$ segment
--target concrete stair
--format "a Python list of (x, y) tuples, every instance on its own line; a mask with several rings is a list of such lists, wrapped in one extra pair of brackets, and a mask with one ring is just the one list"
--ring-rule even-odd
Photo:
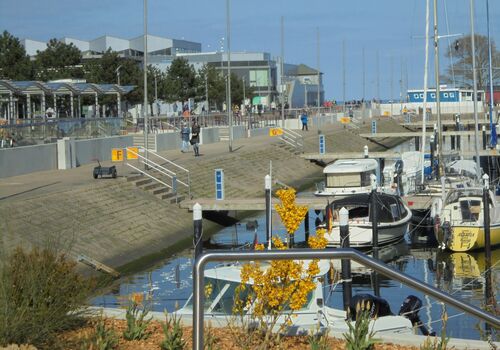
[[(141, 174), (137, 175), (133, 175), (126, 177), (126, 181), (133, 184), (136, 187), (162, 200), (164, 200), (170, 203), (177, 203), (185, 199), (185, 195), (181, 193), (173, 193), (171, 190), (160, 183), (152, 179)], [(153, 173), (152, 176), (156, 176)]]
[(229, 141), (229, 128), (227, 127), (220, 127), (219, 130), (219, 137), (220, 141)]

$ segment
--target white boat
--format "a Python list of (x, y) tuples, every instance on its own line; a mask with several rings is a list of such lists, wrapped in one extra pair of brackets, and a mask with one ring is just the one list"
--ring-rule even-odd
[[(371, 206), (371, 195), (366, 193), (353, 195), (333, 201), (326, 208), (327, 218), (331, 215), (333, 220), (327, 229), (326, 237), (328, 241), (328, 246), (333, 247), (339, 247), (341, 244), (339, 222), (339, 210), (343, 207), (349, 210), (349, 234), (350, 246), (356, 248), (370, 248), (373, 244), (372, 237)], [(378, 241), (379, 245), (384, 245), (396, 242), (402, 239), (408, 230), (408, 226), (411, 220), (412, 216), (411, 210), (403, 200), (397, 195), (377, 192)]]
[(403, 195), (418, 192), (422, 177), (421, 154), (419, 151), (408, 151), (401, 153), (400, 159), (386, 160), (386, 161), (383, 171), (383, 182), (382, 186), (385, 192), (391, 193), (391, 192)]
[(371, 183), (370, 174), (379, 175), (379, 163), (374, 159), (365, 158), (367, 159), (339, 159), (328, 165), (323, 170), (325, 177), (325, 181), (320, 185), (314, 195), (321, 196), (344, 196), (361, 193), (369, 193), (371, 190)]
[[(327, 280), (326, 276), (330, 269), (329, 261), (319, 261), (320, 272), (315, 278), (316, 287), (308, 296), (307, 301), (303, 308), (292, 313), (296, 316), (289, 317), (286, 308), (276, 324), (275, 330), (279, 330), (284, 323), (291, 321), (291, 325), (286, 327), (288, 335), (306, 334), (319, 325), (323, 329), (328, 329), (335, 332), (347, 332), (349, 328), (346, 321), (347, 315), (344, 310), (336, 309), (326, 306), (323, 291), (323, 283)], [(241, 281), (240, 277), (242, 265), (236, 264), (219, 266), (205, 270), (205, 286), (210, 285), (211, 293), (206, 293), (204, 307), (205, 313), (204, 320), (223, 327), (236, 319), (232, 316), (236, 289)], [(408, 317), (393, 315), (387, 302), (383, 301), (385, 308), (374, 307), (379, 313), (371, 321), (370, 329), (378, 333), (396, 333), (409, 334), (414, 332), (412, 323)], [(175, 313), (180, 316), (185, 315), (189, 317), (193, 315), (192, 303), (193, 297), (192, 294), (185, 305)], [(244, 317), (246, 322), (252, 322), (252, 305), (245, 312)], [(307, 266), (308, 262), (304, 260), (304, 265)], [(266, 263), (261, 263), (262, 268)], [(246, 291), (250, 289), (247, 285)]]

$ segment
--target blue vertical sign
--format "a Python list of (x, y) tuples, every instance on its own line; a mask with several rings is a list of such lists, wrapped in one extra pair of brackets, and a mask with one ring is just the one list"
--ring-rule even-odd
[(325, 154), (325, 136), (322, 134), (320, 134), (319, 137), (319, 153), (321, 154)]
[(224, 198), (224, 174), (223, 169), (215, 169), (215, 194), (216, 200), (223, 200)]
[(377, 132), (377, 124), (376, 120), (372, 120), (371, 128), (371, 132), (372, 134), (376, 134)]

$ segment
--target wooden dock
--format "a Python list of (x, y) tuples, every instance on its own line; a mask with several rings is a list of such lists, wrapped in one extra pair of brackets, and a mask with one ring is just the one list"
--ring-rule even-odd
[[(418, 121), (420, 122), (401, 123), (400, 125), (408, 127), (411, 127), (422, 128), (422, 121)], [(464, 119), (460, 121), (461, 126), (462, 125), (474, 125), (475, 123), (474, 119)], [(451, 120), (442, 120), (441, 122), (442, 126), (454, 126), (456, 125), (455, 121)], [(434, 124), (437, 124), (437, 121), (433, 120), (426, 122), (426, 128), (433, 128)], [(478, 120), (478, 124), (481, 125), (489, 125), (491, 121), (487, 120)]]
[(78, 262), (81, 262), (93, 268), (98, 271), (101, 271), (107, 273), (116, 278), (120, 277), (120, 273), (118, 272), (112, 268), (94, 259), (89, 257), (82, 254), (80, 254), (77, 259)]
[[(409, 131), (410, 132), (398, 132), (376, 133), (362, 133), (358, 135), (365, 138), (384, 138), (407, 137), (421, 137), (423, 133), (417, 131), (413, 132)], [(444, 136), (470, 136), (474, 135), (474, 131), (467, 131), (443, 131), (442, 134)], [(427, 131), (425, 136), (429, 138), (435, 133)], [(489, 129), (485, 133), (490, 134)], [(482, 132), (480, 129), (479, 133), (481, 136)]]
[[(217, 200), (212, 198), (200, 198), (193, 200), (185, 200), (180, 203), (181, 208), (192, 210), (193, 204), (198, 203), (202, 206), (202, 210), (213, 211), (229, 211), (233, 210), (238, 211), (244, 211), (248, 210), (253, 211), (265, 211), (265, 199), (263, 198), (234, 198), (221, 200)], [(296, 197), (296, 204), (299, 205), (307, 206), (311, 209), (324, 210), (328, 202), (328, 198), (331, 202), (332, 197), (319, 197), (311, 195), (306, 197)], [(273, 211), (276, 204), (280, 204), (282, 202), (277, 198), (272, 198), (272, 205)]]

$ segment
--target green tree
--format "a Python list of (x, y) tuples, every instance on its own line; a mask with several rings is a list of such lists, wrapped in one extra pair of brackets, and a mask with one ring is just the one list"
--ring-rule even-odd
[[(89, 83), (106, 84), (114, 84), (118, 83), (118, 71), (120, 78), (120, 85), (125, 85), (142, 86), (142, 71), (134, 60), (126, 58), (121, 58), (118, 53), (110, 50), (109, 48), (100, 58), (87, 61), (84, 63), (85, 78)], [(142, 89), (136, 88), (130, 93), (124, 96), (124, 100), (133, 103), (141, 103), (142, 99)], [(116, 97), (109, 97), (114, 101)], [(103, 101), (106, 103), (107, 99)]]
[(188, 63), (187, 59), (181, 58), (177, 58), (172, 61), (172, 63), (168, 69), (166, 77), (162, 83), (162, 94), (167, 102), (174, 102), (179, 101), (183, 102), (196, 96), (197, 90), (197, 84), (196, 73), (194, 67)]
[(66, 44), (56, 39), (52, 39), (47, 43), (47, 48), (43, 51), (37, 51), (37, 55), (35, 59), (35, 75), (37, 79), (46, 81), (46, 80), (66, 78), (82, 78), (84, 75), (83, 67), (81, 63), (81, 52), (74, 44)]
[(25, 80), (32, 79), (32, 65), (25, 51), (18, 38), (15, 37), (5, 30), (0, 37), (0, 79)]
[[(472, 53), (471, 35), (470, 35), (457, 40), (452, 47), (448, 49), (447, 55), (452, 58), (452, 62), (448, 68), (446, 74), (442, 80), (447, 83), (454, 83), (458, 86), (468, 87), (473, 88)], [(479, 90), (485, 90), (489, 85), (489, 73), (488, 50), (488, 41), (486, 36), (475, 34), (475, 50), (477, 81), (477, 86)], [(492, 68), (500, 66), (500, 52), (497, 51), (494, 41), (492, 39)], [(493, 69), (493, 86), (500, 83), (500, 69)]]
[(198, 86), (197, 90), (197, 94), (200, 100), (206, 100), (206, 91), (208, 87), (208, 97), (211, 108), (221, 109), (222, 105), (226, 98), (226, 93), (225, 78), (221, 72), (214, 67), (210, 65), (205, 64), (198, 72), (197, 77)]

